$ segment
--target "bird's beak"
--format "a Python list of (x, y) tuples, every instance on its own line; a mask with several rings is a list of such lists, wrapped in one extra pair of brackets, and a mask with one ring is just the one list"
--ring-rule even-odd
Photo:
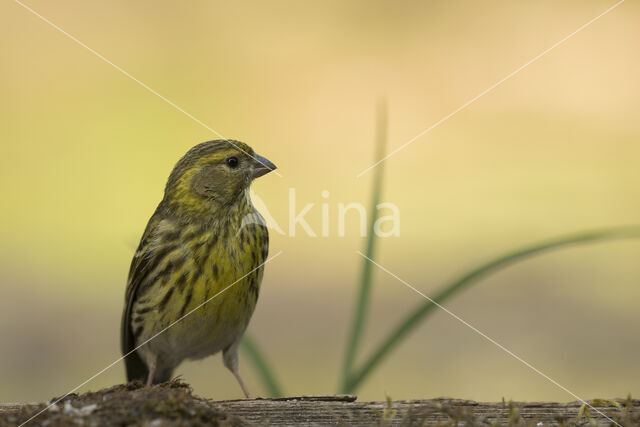
[(264, 157), (259, 155), (254, 155), (254, 162), (252, 176), (253, 179), (260, 177), (277, 168), (273, 163)]

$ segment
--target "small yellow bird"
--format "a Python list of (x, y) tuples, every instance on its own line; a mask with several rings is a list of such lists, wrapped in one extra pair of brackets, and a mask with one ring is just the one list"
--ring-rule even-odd
[(263, 218), (253, 206), (249, 196), (249, 188), (252, 181), (277, 167), (244, 143), (231, 140), (215, 140), (196, 145), (180, 159), (169, 176), (163, 199), (148, 223), (132, 261), (129, 273), (121, 329), (121, 348), (125, 359), (127, 379), (146, 381), (147, 386), (170, 380), (175, 368), (185, 359), (199, 359), (222, 351), (224, 364), (235, 376), (247, 398), (249, 393), (238, 372), (238, 347), (256, 304), (268, 249), (268, 232)]

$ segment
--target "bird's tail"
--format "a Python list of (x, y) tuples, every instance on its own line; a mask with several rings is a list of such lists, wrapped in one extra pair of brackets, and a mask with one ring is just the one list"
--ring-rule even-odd
[(135, 380), (139, 380), (144, 383), (147, 379), (149, 372), (147, 367), (140, 357), (136, 350), (130, 354), (125, 357), (125, 362), (127, 381), (130, 382)]

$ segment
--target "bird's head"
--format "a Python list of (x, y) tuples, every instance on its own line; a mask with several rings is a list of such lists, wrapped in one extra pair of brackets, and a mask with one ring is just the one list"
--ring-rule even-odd
[(241, 142), (233, 140), (215, 140), (198, 144), (187, 152), (176, 164), (168, 180), (165, 192), (164, 202), (170, 205), (173, 211), (182, 214), (210, 214), (212, 209), (223, 209), (234, 205), (243, 198), (246, 191), (253, 180), (275, 169), (275, 165), (264, 157), (257, 155), (251, 147)]

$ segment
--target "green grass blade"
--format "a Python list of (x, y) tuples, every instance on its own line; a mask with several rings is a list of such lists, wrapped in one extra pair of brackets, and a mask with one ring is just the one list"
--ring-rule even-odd
[(250, 360), (262, 381), (263, 384), (269, 393), (271, 397), (283, 397), (283, 392), (270, 367), (255, 341), (247, 334), (245, 334), (241, 343), (241, 347), (249, 357)]
[[(596, 230), (578, 233), (543, 242), (508, 253), (475, 268), (442, 288), (433, 300), (440, 304), (484, 277), (519, 261), (544, 252), (572, 245), (592, 243), (615, 239), (634, 238), (640, 237), (640, 226), (630, 226)], [(377, 348), (372, 354), (350, 378), (343, 392), (352, 393), (383, 359), (392, 350), (429, 314), (438, 306), (429, 301), (420, 305), (403, 320), (398, 325)]]
[[(350, 333), (348, 337), (347, 346), (343, 367), (341, 388), (344, 392), (347, 387), (364, 327), (364, 323), (368, 309), (370, 298), (372, 264), (363, 259), (361, 277), (356, 305)], [(373, 188), (367, 239), (365, 247), (365, 254), (373, 259), (374, 255), (376, 236), (374, 230), (374, 225), (378, 218), (378, 211), (377, 206), (380, 202), (382, 187), (384, 165), (382, 163), (375, 167)], [(376, 154), (375, 161), (378, 161), (384, 157), (387, 137), (387, 114), (386, 101), (382, 99), (378, 101), (376, 119)]]

